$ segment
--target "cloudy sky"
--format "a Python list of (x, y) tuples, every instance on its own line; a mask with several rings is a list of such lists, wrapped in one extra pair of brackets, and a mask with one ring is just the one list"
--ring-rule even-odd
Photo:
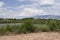
[(0, 0), (0, 19), (1, 17), (6, 18), (20, 18), (33, 16), (38, 15), (60, 15), (60, 0)]

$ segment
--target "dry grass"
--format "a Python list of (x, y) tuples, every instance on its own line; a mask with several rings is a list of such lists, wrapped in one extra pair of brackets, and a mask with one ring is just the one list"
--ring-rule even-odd
[(54, 32), (39, 32), (41, 33), (36, 33), (24, 34), (17, 35), (9, 36), (0, 36), (0, 40), (60, 40), (60, 33)]

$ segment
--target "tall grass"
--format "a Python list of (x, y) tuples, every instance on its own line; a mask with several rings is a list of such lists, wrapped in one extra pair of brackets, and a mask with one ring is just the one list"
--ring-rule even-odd
[(33, 24), (31, 20), (25, 20), (24, 22), (23, 20), (22, 26), (21, 24), (20, 30), (22, 33), (26, 33), (35, 32), (36, 30), (36, 28)]
[[(41, 20), (42, 22), (41, 23), (37, 23), (37, 21), (35, 19), (36, 23), (32, 20), (29, 19), (28, 20), (24, 20), (22, 23), (22, 24), (19, 25), (15, 25), (13, 26), (11, 25), (11, 26), (10, 25), (4, 26), (4, 27), (0, 27), (0, 35), (7, 35), (13, 33), (13, 34), (21, 34), (21, 33), (31, 33), (31, 32), (49, 32), (49, 31), (52, 31), (52, 32), (60, 32), (60, 22), (55, 20), (47, 20), (47, 21), (44, 20), (45, 22), (43, 22), (43, 20)], [(38, 21), (39, 21), (39, 20)], [(43, 22), (43, 23), (42, 22)]]
[(37, 32), (49, 32), (50, 30), (49, 26), (45, 24), (35, 24)]
[(4, 27), (1, 27), (0, 30), (0, 35), (7, 35), (11, 33), (17, 34), (24, 33), (28, 33), (35, 32), (36, 28), (35, 27), (29, 19), (29, 21), (27, 20), (25, 21), (23, 21), (21, 25), (17, 26), (12, 26), (8, 25)]

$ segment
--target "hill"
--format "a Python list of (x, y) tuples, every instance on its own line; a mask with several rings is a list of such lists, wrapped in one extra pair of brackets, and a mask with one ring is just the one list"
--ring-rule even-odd
[(60, 16), (56, 15), (35, 15), (37, 16), (33, 16), (33, 18), (37, 18), (46, 19), (60, 19)]

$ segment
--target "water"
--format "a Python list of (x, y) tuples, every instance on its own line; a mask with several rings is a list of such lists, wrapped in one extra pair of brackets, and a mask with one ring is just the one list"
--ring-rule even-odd
[(2, 23), (1, 25), (0, 23), (0, 27), (2, 26), (11, 25), (9, 26), (17, 25), (21, 25), (21, 23)]

